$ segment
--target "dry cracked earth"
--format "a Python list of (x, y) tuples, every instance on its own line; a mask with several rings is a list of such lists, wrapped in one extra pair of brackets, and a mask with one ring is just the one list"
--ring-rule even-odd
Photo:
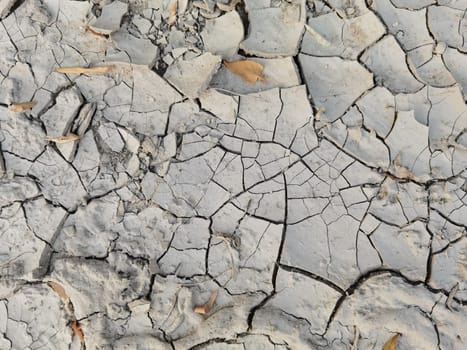
[[(264, 0), (144, 1), (0, 0), (0, 349), (215, 349), (230, 350), (341, 349), (381, 349), (388, 338), (400, 332), (397, 349), (467, 349), (467, 0)], [(246, 59), (263, 65), (263, 79), (250, 84), (226, 67), (226, 63)], [(99, 67), (77, 75), (55, 70), (69, 67)], [(218, 291), (212, 306), (199, 309)], [(59, 138), (70, 133), (78, 136), (67, 140)]]

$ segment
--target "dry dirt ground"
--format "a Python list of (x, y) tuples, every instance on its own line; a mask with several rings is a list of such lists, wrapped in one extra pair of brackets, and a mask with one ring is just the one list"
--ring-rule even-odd
[(159, 350), (172, 349), (245, 350), (326, 349), (380, 349), (391, 336), (398, 334), (397, 350), (467, 349), (467, 0), (127, 0), (0, 0), (0, 349), (122, 349)]

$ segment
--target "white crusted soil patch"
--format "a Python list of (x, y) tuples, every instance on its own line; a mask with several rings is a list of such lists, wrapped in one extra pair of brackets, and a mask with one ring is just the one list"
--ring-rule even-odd
[(150, 0), (146, 1), (0, 0), (0, 350), (32, 349), (265, 350), (314, 349), (318, 350), (379, 349), (397, 333), (397, 349), (450, 350), (467, 349), (467, 230), (467, 144), (466, 1), (429, 0), (314, 0)]

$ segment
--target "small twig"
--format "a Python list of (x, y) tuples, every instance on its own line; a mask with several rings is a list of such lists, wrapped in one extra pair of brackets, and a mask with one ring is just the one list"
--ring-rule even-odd
[(225, 236), (219, 234), (214, 236), (220, 239), (224, 242), (226, 246), (230, 257), (231, 265), (231, 280), (235, 280), (237, 276), (237, 270), (235, 267), (234, 260), (231, 248), (231, 245), (229, 241)]
[(453, 287), (449, 293), (448, 297), (445, 304), (447, 308), (451, 311), (456, 311), (452, 306), (453, 299), (459, 288), (459, 282), (457, 282)]
[(105, 38), (109, 38), (109, 34), (107, 34), (100, 32), (92, 27), (88, 25), (87, 24), (84, 28), (85, 31), (97, 36), (99, 36)]
[(323, 46), (330, 46), (331, 44), (329, 41), (320, 34), (317, 32), (312, 28), (306, 24), (305, 23), (305, 28), (308, 33), (315, 39), (317, 43)]
[(350, 350), (356, 350), (357, 348), (357, 346), (360, 335), (358, 327), (355, 324), (354, 327), (354, 337)]

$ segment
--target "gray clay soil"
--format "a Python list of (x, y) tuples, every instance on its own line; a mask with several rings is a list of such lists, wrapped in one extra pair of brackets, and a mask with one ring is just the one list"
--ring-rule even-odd
[[(0, 349), (210, 350), (381, 349), (387, 340), (398, 333), (397, 350), (466, 350), (467, 342), (467, 0), (90, 0), (0, 0)], [(246, 59), (262, 65), (264, 79), (250, 84), (227, 67), (228, 63)], [(79, 75), (55, 70), (70, 67), (94, 68)], [(212, 307), (203, 307), (212, 296)]]

